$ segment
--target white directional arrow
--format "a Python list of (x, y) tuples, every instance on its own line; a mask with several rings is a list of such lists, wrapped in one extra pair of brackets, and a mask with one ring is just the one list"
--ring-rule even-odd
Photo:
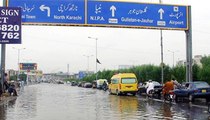
[(163, 15), (164, 11), (161, 7), (158, 11), (159, 14), (160, 12), (160, 19), (162, 20), (163, 19)]
[(41, 5), (40, 8), (41, 11), (43, 11), (47, 10), (47, 16), (50, 17), (50, 7), (44, 6), (46, 5)]
[(115, 16), (116, 7), (112, 5), (110, 8), (110, 9), (112, 12), (112, 17), (116, 17)]

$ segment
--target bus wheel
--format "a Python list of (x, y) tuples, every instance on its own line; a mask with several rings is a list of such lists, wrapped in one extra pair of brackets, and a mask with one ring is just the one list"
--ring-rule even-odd
[(110, 96), (112, 93), (110, 88), (109, 91)]

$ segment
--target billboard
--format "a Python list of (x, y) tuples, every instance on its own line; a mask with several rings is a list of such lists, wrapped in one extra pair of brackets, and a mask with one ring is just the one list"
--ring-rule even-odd
[(20, 63), (19, 65), (19, 69), (22, 70), (28, 70), (26, 71), (31, 70), (37, 70), (37, 63)]
[(21, 44), (21, 9), (17, 7), (0, 7), (0, 44)]

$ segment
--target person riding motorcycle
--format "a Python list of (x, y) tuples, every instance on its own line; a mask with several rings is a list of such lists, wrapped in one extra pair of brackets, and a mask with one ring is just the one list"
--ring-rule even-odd
[(146, 85), (145, 88), (146, 86), (146, 90), (147, 96), (152, 97), (151, 95), (153, 90), (154, 90), (154, 83), (153, 85), (152, 80), (149, 80)]
[(169, 95), (170, 91), (174, 90), (174, 83), (173, 79), (168, 81), (164, 84), (162, 92), (163, 94), (164, 99), (166, 99), (167, 95)]
[(107, 82), (105, 81), (104, 80), (102, 87), (102, 88), (105, 92), (108, 88)]
[(180, 83), (176, 80), (173, 80), (174, 85), (174, 89), (178, 89), (182, 87)]

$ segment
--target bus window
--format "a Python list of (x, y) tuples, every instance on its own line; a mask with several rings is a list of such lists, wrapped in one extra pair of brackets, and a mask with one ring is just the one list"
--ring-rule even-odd
[(123, 78), (122, 80), (122, 84), (131, 84), (136, 83), (136, 79), (134, 78)]

